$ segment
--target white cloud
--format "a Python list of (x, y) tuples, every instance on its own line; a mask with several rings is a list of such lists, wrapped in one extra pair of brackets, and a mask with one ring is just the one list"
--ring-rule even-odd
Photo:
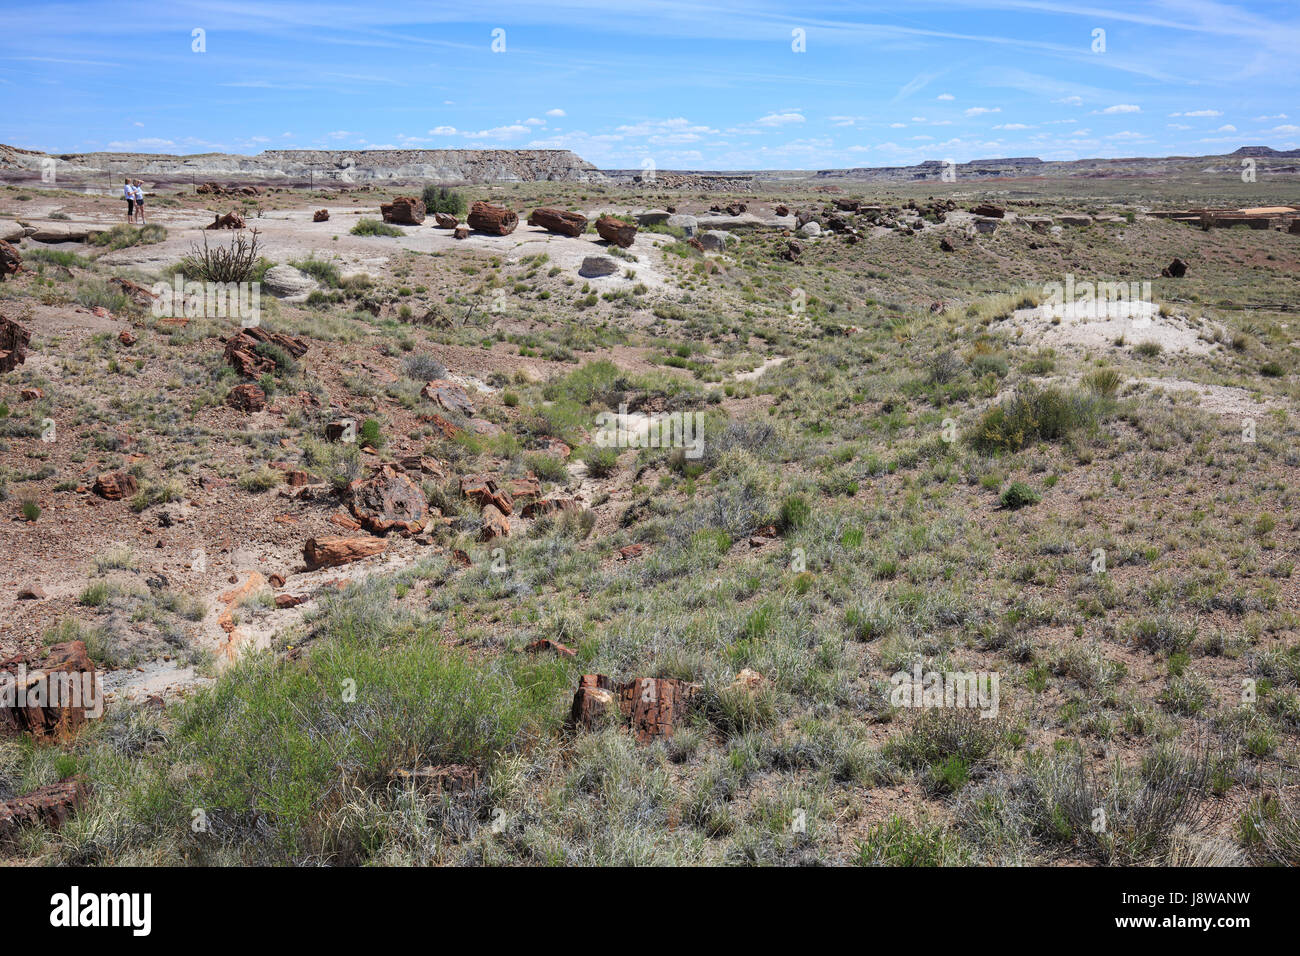
[(943, 101), (951, 101), (956, 99), (952, 94), (947, 93), (943, 93), (936, 96), (936, 100)]
[(547, 110), (545, 114), (546, 116), (555, 117), (564, 117), (567, 115), (565, 110), (558, 108)]
[(1166, 125), (1168, 128), (1178, 130), (1189, 130), (1193, 128), (1185, 124), (1171, 123)]
[(1272, 133), (1288, 134), (1300, 132), (1300, 126), (1287, 124), (1285, 125), (1280, 125), (1268, 131)]
[(1081, 106), (1083, 103), (1082, 97), (1075, 95), (1054, 100), (1051, 102), (1058, 104), (1077, 106)]
[(545, 126), (545, 121), (535, 117), (531, 117), (523, 121), (524, 125), (533, 126)]
[(428, 134), (432, 136), (448, 136), (455, 135), (459, 132), (455, 127), (451, 126), (442, 125), (428, 131)]
[(1120, 104), (1107, 107), (1099, 111), (1094, 111), (1094, 113), (1109, 114), (1115, 114), (1136, 113), (1141, 112), (1140, 106), (1129, 104)]
[(1000, 108), (971, 107), (965, 110), (965, 115), (972, 116), (981, 115), (991, 113), (997, 113), (1002, 112)]
[(1202, 117), (1217, 117), (1222, 115), (1222, 111), (1210, 109), (1181, 112), (1176, 112), (1169, 114), (1172, 117), (1185, 117), (1189, 118)]
[(1215, 132), (1235, 132), (1237, 131), (1236, 127), (1230, 124), (1226, 124), (1218, 128)]
[(757, 121), (758, 125), (771, 126), (778, 126), (787, 125), (793, 123), (802, 123), (806, 121), (804, 116), (797, 112), (785, 112), (768, 114)]
[(1254, 120), (1262, 122), (1288, 118), (1287, 114), (1283, 113), (1272, 115), (1267, 115), (1255, 117)]
[(890, 128), (897, 129), (901, 128), (905, 128), (907, 124), (900, 122), (890, 123)]
[(1007, 130), (1009, 131), (1030, 129), (1034, 127), (1020, 123), (1011, 123), (1009, 124), (1002, 124), (996, 125), (992, 128), (999, 130)]

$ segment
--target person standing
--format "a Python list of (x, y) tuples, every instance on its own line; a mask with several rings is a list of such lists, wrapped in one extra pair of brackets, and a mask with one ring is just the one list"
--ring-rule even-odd
[(135, 194), (133, 185), (131, 180), (128, 178), (124, 180), (123, 193), (127, 208), (127, 222), (133, 222), (135, 218)]
[(134, 197), (136, 214), (140, 224), (145, 224), (145, 208), (143, 186), (142, 181), (134, 180)]

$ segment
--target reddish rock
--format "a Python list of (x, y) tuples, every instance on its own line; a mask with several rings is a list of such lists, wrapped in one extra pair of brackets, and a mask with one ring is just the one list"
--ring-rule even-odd
[(402, 468), (409, 473), (414, 474), (428, 475), (438, 480), (445, 480), (446, 472), (441, 463), (435, 459), (420, 455), (413, 455), (402, 458), (400, 463)]
[(940, 249), (945, 252), (951, 252), (955, 251), (955, 248), (948, 238), (941, 238), (939, 245)]
[(1005, 217), (1005, 209), (989, 203), (984, 203), (974, 207), (971, 211), (974, 215), (1001, 219)]
[(1188, 267), (1186, 263), (1179, 258), (1175, 258), (1168, 267), (1164, 268), (1161, 273), (1162, 277), (1171, 278), (1181, 278), (1186, 274)]
[(341, 512), (336, 512), (330, 516), (329, 521), (334, 524), (348, 531), (355, 531), (360, 530), (361, 524), (350, 516)]
[(791, 239), (787, 243), (785, 248), (782, 253), (782, 258), (788, 261), (795, 262), (799, 261), (803, 251), (802, 245), (796, 240)]
[(565, 657), (576, 657), (576, 651), (561, 643), (548, 639), (539, 639), (527, 644), (524, 650), (529, 653), (541, 653), (550, 651)]
[(270, 332), (259, 326), (242, 329), (226, 340), (224, 351), (225, 361), (245, 377), (256, 378), (274, 371), (276, 367), (274, 360), (259, 353), (256, 346), (264, 343), (276, 346), (294, 358), (298, 358), (307, 352), (310, 346), (306, 339), (285, 334)]
[(467, 225), (461, 224), (454, 227), (454, 238), (458, 240), (468, 239), (470, 235), (470, 229)]
[(630, 722), (633, 734), (640, 743), (646, 743), (659, 736), (672, 736), (677, 720), (685, 713), (699, 686), (670, 678), (636, 678), (621, 686), (619, 694), (620, 711)]
[(136, 336), (130, 329), (124, 329), (119, 334), (118, 338), (120, 343), (125, 346), (131, 346), (135, 344), (137, 340)]
[(539, 226), (550, 232), (573, 237), (578, 237), (585, 231), (587, 224), (587, 218), (579, 213), (548, 207), (542, 207), (534, 210), (528, 219), (528, 225)]
[(93, 488), (94, 493), (107, 500), (121, 500), (135, 494), (138, 490), (138, 485), (135, 477), (126, 472), (118, 471), (103, 473), (97, 476)]
[(38, 388), (32, 387), (28, 387), (20, 390), (19, 396), (22, 401), (32, 401), (37, 400), (43, 397), (43, 392)]
[(4, 281), (8, 274), (17, 274), (23, 271), (22, 258), (18, 250), (7, 241), (0, 240), (0, 282)]
[(596, 730), (613, 717), (615, 712), (618, 689), (612, 680), (604, 675), (590, 674), (581, 676), (571, 707), (569, 722), (570, 727), (575, 729)]
[(480, 540), (486, 541), (508, 536), (510, 532), (509, 520), (502, 511), (494, 505), (490, 504), (483, 508), (482, 515), (483, 524), (480, 534)]
[(32, 585), (33, 586), (25, 586), (20, 588), (17, 593), (18, 600), (43, 600), (48, 596), (40, 587)]
[(7, 372), (24, 363), (27, 356), (27, 349), (30, 342), (30, 332), (20, 324), (0, 314), (0, 372)]
[(108, 280), (109, 285), (115, 286), (137, 305), (143, 308), (148, 308), (159, 297), (149, 289), (130, 280), (118, 277), (113, 277)]
[(215, 217), (214, 222), (207, 227), (208, 230), (218, 230), (225, 229), (240, 230), (246, 228), (245, 220), (237, 210), (233, 210), (223, 216), (219, 215)]
[(470, 791), (478, 786), (478, 771), (469, 765), (448, 764), (419, 767), (414, 769), (399, 769), (394, 771), (390, 778), (393, 783), (413, 786), (420, 791), (432, 794), (448, 795)]
[(532, 518), (561, 511), (570, 511), (577, 512), (582, 510), (581, 505), (570, 496), (557, 495), (544, 498), (528, 503), (523, 509), (522, 513), (525, 518)]
[(413, 197), (397, 197), (390, 203), (381, 204), (380, 209), (384, 222), (396, 224), (415, 225), (423, 224), (426, 214), (426, 208), (424, 203), (421, 199)]
[(426, 419), (430, 422), (438, 429), (444, 438), (450, 440), (462, 432), (461, 428), (441, 416), (435, 414)]
[(23, 830), (35, 827), (46, 827), (53, 830), (59, 829), (75, 812), (83, 807), (90, 796), (91, 788), (81, 777), (75, 777), (42, 786), (28, 794), (0, 803), (0, 844), (12, 845), (17, 842)]
[(470, 474), (460, 477), (459, 484), (461, 493), (482, 508), (493, 506), (505, 515), (513, 513), (513, 500), (511, 494), (501, 486), (493, 477), (480, 474)]
[(475, 413), (476, 409), (463, 386), (444, 379), (439, 379), (427, 383), (421, 390), (422, 397), (435, 401), (448, 411), (456, 412), (471, 418)]
[(360, 560), (384, 552), (388, 543), (382, 538), (366, 537), (364, 538), (311, 538), (304, 545), (303, 554), (308, 567), (313, 570), (324, 567), (334, 567)]
[(297, 488), (316, 483), (313, 479), (313, 476), (301, 469), (292, 469), (285, 472), (285, 483), (291, 487)]
[(338, 420), (327, 423), (325, 430), (325, 436), (326, 440), (332, 443), (342, 441), (350, 434), (355, 441), (355, 420)]
[(508, 235), (514, 231), (518, 223), (518, 215), (507, 208), (477, 200), (472, 206), (467, 219), (468, 226), (475, 231), (501, 236)]
[[(13, 658), (0, 663), (0, 681), (13, 685), (13, 707), (6, 699), (0, 709), (0, 730), (12, 733), (25, 733), (42, 738), (64, 738), (76, 731), (86, 720), (101, 715), (94, 708), (103, 706), (94, 665), (83, 642), (78, 640), (51, 645), (42, 661)], [(22, 690), (22, 706), (17, 705)], [(91, 714), (87, 715), (87, 704), (91, 705)]]
[(273, 573), (267, 577), (268, 583), (273, 587), (278, 588), (284, 586), (286, 580), (284, 575), (277, 573)]
[(329, 222), (330, 216), (328, 209), (321, 209), (314, 212), (313, 217), (313, 222)]
[(637, 227), (609, 215), (603, 215), (596, 220), (595, 227), (601, 238), (613, 244), (623, 248), (629, 248), (633, 243), (637, 233)]
[(304, 603), (308, 600), (308, 596), (285, 594), (280, 594), (275, 597), (275, 606), (279, 609), (289, 609)]
[(629, 560), (641, 556), (647, 550), (647, 546), (642, 543), (636, 543), (619, 549), (620, 560)]
[(455, 229), (459, 224), (458, 219), (453, 215), (442, 212), (434, 212), (435, 227), (445, 229)]
[(782, 204), (775, 207), (774, 211), (776, 216), (784, 217), (790, 215), (790, 210), (787, 206)]
[(461, 549), (453, 549), (452, 554), (452, 561), (462, 567), (470, 567), (472, 563), (471, 559), (467, 552)]
[(539, 481), (530, 474), (527, 478), (511, 479), (507, 490), (510, 497), (515, 503), (525, 504), (541, 497), (541, 490)]
[(394, 530), (417, 533), (423, 529), (428, 519), (428, 506), (423, 490), (407, 475), (385, 464), (367, 479), (352, 482), (350, 488), (352, 497), (351, 508), (353, 514), (367, 530), (378, 535), (384, 535)]
[(553, 437), (543, 439), (542, 450), (546, 453), (562, 460), (566, 460), (572, 455), (572, 450), (569, 445), (558, 439)]
[(225, 400), (227, 405), (235, 409), (248, 413), (263, 411), (266, 406), (266, 395), (263, 389), (255, 384), (243, 384), (232, 388), (228, 393)]

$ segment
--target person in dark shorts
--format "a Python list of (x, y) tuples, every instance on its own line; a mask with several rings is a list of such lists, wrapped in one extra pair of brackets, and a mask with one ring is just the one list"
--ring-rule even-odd
[(142, 180), (134, 180), (134, 190), (135, 210), (138, 222), (144, 225), (145, 221), (145, 199)]
[(127, 222), (133, 222), (135, 209), (134, 189), (131, 180), (128, 178), (124, 180), (123, 195), (126, 201), (127, 207)]

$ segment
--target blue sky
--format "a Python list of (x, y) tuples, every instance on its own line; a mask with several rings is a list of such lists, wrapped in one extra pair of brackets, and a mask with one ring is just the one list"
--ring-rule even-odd
[[(1295, 0), (1097, 0), (1092, 4), (1039, 0), (895, 0), (889, 3), (785, 3), (670, 0), (548, 0), (532, 3), (460, 2), (124, 2), (26, 3), (4, 0), (0, 41), (0, 142), (55, 152), (102, 150), (253, 153), (271, 148), (568, 148), (601, 167), (805, 169), (1031, 155), (1047, 158), (1224, 153), (1244, 144), (1296, 148), (1300, 140), (1300, 3)], [(194, 30), (203, 30), (206, 52), (194, 52)]]

